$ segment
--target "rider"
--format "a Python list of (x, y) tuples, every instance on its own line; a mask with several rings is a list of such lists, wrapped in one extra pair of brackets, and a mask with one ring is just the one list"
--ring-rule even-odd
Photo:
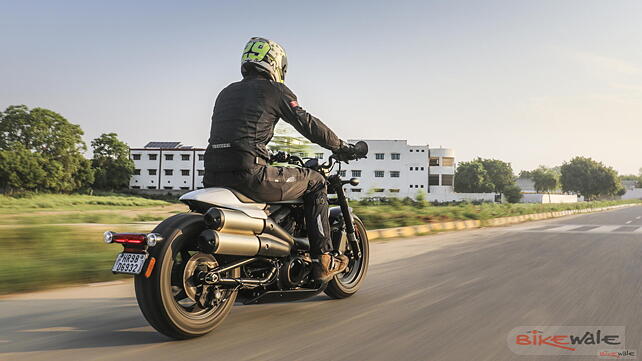
[(203, 181), (205, 187), (230, 187), (259, 202), (270, 202), (295, 199), (303, 197), (306, 223), (313, 257), (317, 258), (313, 272), (317, 279), (326, 280), (345, 270), (348, 264), (348, 258), (334, 251), (330, 235), (329, 216), (326, 183), (324, 177), (317, 172), (307, 168), (279, 167), (268, 165), (269, 155), (267, 145), (273, 136), (275, 126), (279, 119), (283, 119), (309, 140), (334, 152), (349, 152), (353, 146), (342, 141), (324, 124), (317, 118), (306, 112), (299, 104), (295, 95), (284, 83), (287, 66), (287, 58), (284, 49), (274, 41), (254, 36), (246, 45), (242, 55), (241, 66), (242, 80), (231, 84), (221, 91), (216, 100), (213, 112), (209, 145), (205, 153), (205, 173)]

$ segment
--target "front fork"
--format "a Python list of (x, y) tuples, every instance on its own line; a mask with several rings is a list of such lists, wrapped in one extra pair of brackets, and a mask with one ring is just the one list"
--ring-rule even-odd
[[(333, 175), (328, 178), (328, 180), (330, 187), (337, 195), (337, 200), (341, 210), (346, 231), (347, 239), (356, 258), (360, 259), (362, 255), (360, 245), (356, 237), (352, 212), (348, 204), (348, 202), (343, 189), (343, 185), (348, 183), (347, 181), (343, 181), (338, 175)], [(339, 248), (339, 250), (345, 249), (346, 238), (341, 237)]]

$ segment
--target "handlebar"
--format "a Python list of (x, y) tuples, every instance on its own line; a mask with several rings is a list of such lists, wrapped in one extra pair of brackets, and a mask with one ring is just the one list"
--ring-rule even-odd
[(325, 163), (319, 163), (318, 158), (312, 158), (305, 161), (300, 157), (288, 153), (284, 151), (279, 151), (271, 155), (269, 162), (272, 163), (278, 162), (279, 163), (285, 163), (318, 170), (324, 170), (331, 169), (334, 165), (335, 162), (347, 162), (351, 160), (357, 160), (363, 158), (365, 158), (368, 152), (368, 144), (362, 141), (360, 141), (355, 144), (333, 153)]

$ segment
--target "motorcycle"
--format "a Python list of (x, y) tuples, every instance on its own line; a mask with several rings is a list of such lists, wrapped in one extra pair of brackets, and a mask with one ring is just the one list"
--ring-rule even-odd
[(309, 241), (307, 236), (302, 199), (266, 203), (256, 202), (231, 188), (206, 188), (184, 194), (179, 199), (190, 207), (190, 212), (175, 215), (163, 221), (150, 233), (119, 233), (108, 231), (104, 233), (104, 242), (121, 244), (125, 249), (117, 257), (111, 272), (133, 274), (137, 301), (146, 320), (159, 332), (171, 338), (184, 339), (206, 335), (222, 323), (236, 301), (251, 304), (300, 300), (325, 292), (330, 298), (339, 299), (350, 297), (358, 291), (364, 280), (368, 269), (369, 247), (366, 229), (362, 221), (352, 213), (343, 189), (345, 184), (358, 185), (359, 179), (341, 180), (340, 175), (341, 163), (366, 157), (368, 150), (366, 142), (357, 142), (350, 153), (332, 154), (324, 164), (315, 158), (306, 160), (280, 151), (271, 157), (271, 161), (313, 169), (323, 175), (327, 182), (329, 196), (331, 233), (334, 249), (347, 256), (350, 261), (345, 271), (324, 282), (315, 279), (311, 276), (315, 261), (311, 258)]

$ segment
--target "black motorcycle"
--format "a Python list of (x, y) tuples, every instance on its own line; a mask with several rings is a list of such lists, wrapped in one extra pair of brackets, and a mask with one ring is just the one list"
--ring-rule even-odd
[(359, 218), (353, 215), (343, 189), (344, 184), (358, 185), (359, 179), (342, 180), (339, 175), (342, 162), (364, 158), (369, 150), (365, 142), (357, 142), (352, 153), (332, 154), (326, 163), (320, 163), (318, 159), (303, 160), (299, 157), (280, 152), (272, 157), (272, 162), (287, 163), (316, 170), (326, 178), (330, 196), (330, 212), (331, 234), (334, 247), (350, 259), (347, 269), (327, 282), (316, 281), (312, 276), (313, 261), (307, 236), (302, 200), (258, 203), (230, 188), (207, 188), (187, 193), (179, 199), (188, 205), (192, 212), (175, 215), (163, 221), (150, 234), (105, 232), (104, 242), (123, 244), (124, 251), (118, 255), (111, 272), (135, 275), (135, 288), (138, 304), (148, 322), (158, 331), (172, 338), (182, 339), (200, 336), (210, 332), (223, 322), (237, 299), (247, 304), (290, 301), (308, 298), (323, 292), (335, 299), (347, 298), (357, 292), (365, 278), (368, 269), (369, 245), (365, 227)]

